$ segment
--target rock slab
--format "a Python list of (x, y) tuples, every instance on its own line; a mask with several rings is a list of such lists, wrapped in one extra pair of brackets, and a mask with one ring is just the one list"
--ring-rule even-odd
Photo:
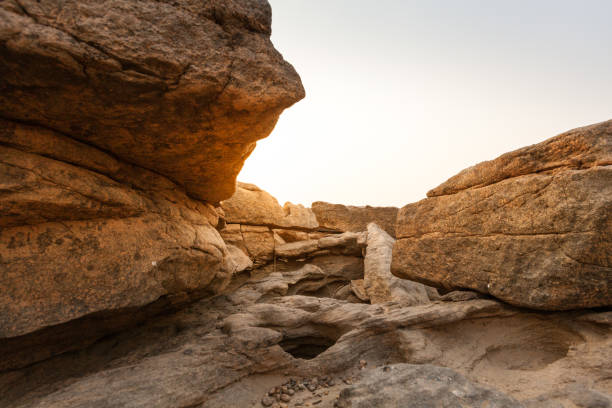
[[(102, 319), (94, 331), (83, 330), (83, 335), (103, 335), (104, 328), (122, 326), (111, 321), (113, 316), (137, 315), (140, 309), (159, 301), (180, 303), (220, 292), (237, 270), (250, 268), (250, 261), (233, 249), (231, 255), (216, 228), (221, 228), (220, 211), (215, 204), (233, 195), (236, 175), (258, 139), (268, 135), (282, 111), (305, 95), (299, 77), (270, 43), (271, 9), (265, 0), (190, 1), (118, 0), (91, 1), (9, 0), (0, 2), (0, 355), (11, 356), (0, 361), (0, 370), (69, 350), (73, 341), (82, 341), (73, 331), (58, 329), (48, 342), (53, 350), (42, 353), (44, 337), (33, 338), (43, 331), (91, 317)], [(264, 235), (248, 230), (244, 234), (258, 238)], [(38, 344), (31, 353), (21, 346)], [(15, 356), (26, 356), (20, 364)]]
[(340, 204), (332, 204), (320, 201), (312, 202), (312, 209), (321, 227), (344, 232), (350, 231), (353, 232), (366, 231), (368, 223), (373, 222), (377, 224), (391, 236), (395, 238), (395, 224), (398, 211), (397, 207), (348, 206)]
[(468, 380), (462, 375), (448, 368), (429, 365), (396, 364), (378, 368), (370, 371), (356, 384), (341, 391), (337, 404), (338, 408), (392, 408), (406, 406), (417, 408), (460, 407), (520, 408), (524, 407), (518, 401), (496, 390), (476, 384)]
[(392, 271), (397, 276), (447, 288), (467, 288), (491, 295), (515, 305), (544, 310), (562, 310), (612, 305), (612, 143), (612, 120), (562, 134), (539, 144), (508, 153), (492, 161), (482, 163), (464, 171), (430, 193), (431, 197), (402, 208), (398, 214), (397, 227), (398, 240), (393, 251)]

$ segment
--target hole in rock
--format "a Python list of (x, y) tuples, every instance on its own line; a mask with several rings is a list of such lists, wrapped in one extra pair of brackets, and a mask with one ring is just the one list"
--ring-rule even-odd
[(325, 351), (335, 343), (334, 341), (323, 337), (318, 337), (306, 336), (304, 337), (286, 339), (280, 342), (279, 344), (284, 350), (295, 358), (304, 359), (313, 359)]

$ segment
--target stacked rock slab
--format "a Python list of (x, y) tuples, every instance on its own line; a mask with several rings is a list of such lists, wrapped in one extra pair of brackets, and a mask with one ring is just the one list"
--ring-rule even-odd
[(305, 95), (297, 73), (270, 44), (271, 11), (267, 2), (240, 0), (194, 2), (186, 0), (172, 2), (120, 0), (90, 1), (10, 0), (0, 2), (0, 354), (4, 356), (0, 369), (17, 364), (21, 352), (26, 363), (69, 348), (65, 335), (80, 339), (93, 332), (60, 330), (51, 334), (53, 350), (30, 352), (19, 348), (28, 343), (24, 336), (87, 316), (97, 318), (96, 336), (122, 322), (108, 320), (115, 312), (135, 316), (135, 310), (163, 299), (181, 301), (221, 290), (237, 267), (217, 230), (219, 218), (215, 203), (233, 195), (236, 175), (258, 139), (268, 135), (282, 110)]
[(281, 207), (276, 199), (271, 195), (252, 184), (238, 182), (233, 196), (221, 202), (221, 206), (226, 224), (220, 232), (226, 243), (239, 249), (250, 258), (254, 266), (261, 266), (273, 261), (276, 248), (290, 242), (319, 238), (317, 219), (311, 210), (302, 206), (288, 203)]
[(370, 222), (374, 222), (390, 235), (395, 238), (395, 226), (398, 210), (396, 207), (350, 206), (339, 204), (332, 204), (320, 201), (312, 203), (312, 210), (316, 217), (320, 226), (332, 230), (344, 232), (352, 232), (365, 231)]
[(566, 132), (540, 143), (505, 154), (494, 160), (481, 163), (463, 171), (428, 193), (428, 198), (402, 208), (398, 215), (396, 230), (398, 239), (393, 252), (392, 272), (397, 276), (447, 288), (469, 288), (489, 294), (515, 305), (544, 310), (562, 310), (612, 305), (612, 120)]

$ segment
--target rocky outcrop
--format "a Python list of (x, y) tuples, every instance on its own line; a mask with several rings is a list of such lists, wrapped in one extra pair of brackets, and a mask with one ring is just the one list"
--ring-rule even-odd
[(256, 141), (269, 133), (282, 110), (304, 96), (299, 77), (269, 42), (271, 10), (266, 1), (232, 0), (219, 2), (110, 0), (106, 1), (49, 1), (11, 0), (0, 3), (0, 294), (0, 355), (0, 370), (25, 364), (90, 343), (108, 332), (133, 325), (143, 310), (158, 312), (222, 290), (235, 272), (249, 268), (249, 260), (227, 247), (217, 230), (224, 224), (214, 203), (232, 196), (236, 176)]
[(523, 408), (523, 405), (514, 399), (498, 391), (475, 384), (451, 369), (429, 365), (396, 364), (382, 367), (369, 372), (356, 384), (343, 390), (340, 394), (337, 404), (337, 408), (396, 408), (410, 401), (410, 407), (417, 408), (428, 408), (460, 406), (473, 407), (485, 406), (493, 408)]
[(222, 202), (221, 207), (224, 211), (226, 222), (236, 224), (265, 226), (269, 227), (298, 230), (316, 230), (319, 225), (315, 216), (311, 210), (300, 205), (286, 203), (282, 208), (273, 196), (254, 185), (241, 182), (237, 183), (236, 191), (232, 197)]
[(612, 120), (562, 134), (539, 144), (524, 148), (465, 170), (429, 193), (430, 197), (400, 209), (396, 228), (398, 239), (393, 252), (392, 272), (397, 276), (447, 288), (470, 288), (516, 305), (537, 309), (562, 310), (612, 305), (612, 199)]
[(373, 222), (377, 224), (391, 236), (395, 238), (395, 226), (398, 210), (396, 207), (379, 207), (365, 206), (361, 207), (338, 204), (334, 204), (318, 201), (312, 203), (312, 211), (315, 215), (320, 226), (329, 229), (343, 232), (352, 231), (352, 232), (365, 231), (369, 223)]
[(305, 96), (298, 74), (274, 48), (270, 40), (272, 11), (266, 1), (237, 0), (196, 2), (184, 0), (174, 2), (118, 0), (92, 1), (8, 0), (0, 5), (0, 117), (45, 128), (113, 154), (118, 159), (164, 175), (187, 190), (190, 196), (213, 203), (230, 197), (233, 193), (236, 175), (257, 141), (269, 134), (283, 109)]
[(367, 244), (366, 253), (364, 259), (364, 279), (363, 283), (366, 294), (372, 304), (392, 301), (401, 303), (406, 306), (429, 303), (430, 299), (428, 292), (435, 292), (435, 289), (429, 288), (419, 283), (395, 277), (391, 273), (392, 250), (395, 240), (375, 223), (370, 223), (367, 227)]
[[(439, 302), (409, 307), (393, 303), (371, 304), (354, 303), (326, 296), (319, 291), (335, 279), (349, 279), (356, 275), (346, 272), (331, 276), (318, 266), (251, 279), (226, 295), (200, 301), (181, 311), (159, 317), (138, 328), (106, 338), (78, 353), (64, 354), (19, 370), (0, 373), (0, 406), (72, 408), (98, 406), (147, 407), (257, 407), (283, 403), (290, 407), (311, 405), (331, 408), (334, 404), (366, 397), (361, 391), (373, 381), (385, 378), (382, 389), (372, 389), (369, 398), (388, 399), (403, 393), (417, 397), (428, 389), (435, 392), (432, 402), (449, 398), (489, 398), (493, 401), (548, 402), (592, 400), (610, 393), (608, 360), (612, 352), (611, 327), (606, 313), (581, 312), (540, 315), (516, 310), (495, 300), (479, 299), (447, 303)], [(426, 365), (399, 369), (398, 363)], [(399, 386), (387, 388), (395, 380)], [(406, 380), (416, 375), (415, 383)]]

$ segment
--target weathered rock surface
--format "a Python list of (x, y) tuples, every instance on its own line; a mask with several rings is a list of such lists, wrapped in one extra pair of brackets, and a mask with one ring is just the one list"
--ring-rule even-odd
[[(434, 196), (402, 208), (398, 214), (397, 231), (398, 240), (393, 251), (392, 272), (397, 276), (447, 288), (467, 288), (490, 294), (515, 305), (548, 310), (562, 310), (612, 305), (612, 167), (609, 162), (612, 149), (612, 121), (564, 133), (542, 143), (504, 155), (497, 159), (470, 168), (434, 191), (454, 192), (455, 186), (471, 187), (449, 195)], [(540, 164), (531, 164), (535, 157)], [(487, 178), (490, 173), (496, 177)]]
[[(148, 315), (222, 290), (234, 273), (252, 267), (233, 247), (231, 255), (217, 230), (224, 223), (213, 204), (234, 194), (236, 175), (257, 141), (270, 133), (281, 111), (305, 95), (298, 76), (269, 42), (271, 11), (266, 1), (250, 0), (160, 2), (151, 0), (55, 1), (8, 0), (0, 2), (0, 356), (0, 370), (22, 365), (90, 343), (104, 334), (134, 325)], [(245, 226), (246, 248), (257, 256), (268, 256), (268, 236)]]
[(447, 368), (428, 365), (397, 364), (382, 367), (370, 371), (355, 385), (345, 388), (341, 393), (337, 404), (338, 408), (394, 408), (402, 406), (409, 406), (415, 408), (455, 407), (477, 407), (486, 406), (492, 408), (520, 408), (524, 406), (514, 399), (496, 390), (484, 387), (473, 383), (459, 373)]
[[(375, 223), (370, 223), (367, 227), (367, 242), (366, 253), (364, 259), (364, 288), (370, 301), (372, 304), (392, 301), (398, 302), (406, 306), (429, 303), (430, 299), (428, 293), (428, 289), (423, 285), (419, 283), (395, 277), (391, 272), (392, 250), (395, 240)], [(429, 288), (430, 292), (436, 289)]]
[(395, 238), (395, 226), (398, 210), (396, 207), (377, 207), (367, 206), (361, 207), (338, 204), (334, 204), (319, 201), (312, 203), (312, 212), (315, 214), (319, 224), (322, 227), (343, 232), (349, 231), (353, 232), (366, 231), (368, 223), (373, 222), (378, 225), (390, 235)]
[(286, 203), (282, 208), (278, 203), (276, 199), (268, 193), (251, 184), (243, 183), (238, 182), (236, 191), (232, 197), (222, 202), (221, 206), (225, 214), (225, 219), (229, 223), (298, 229), (311, 230), (318, 228), (317, 219), (311, 210), (300, 205), (295, 205), (291, 203)]
[[(287, 406), (292, 407), (305, 402), (331, 408), (336, 398), (356, 396), (360, 387), (379, 377), (385, 366), (401, 363), (438, 365), (453, 370), (423, 366), (413, 369), (430, 377), (419, 375), (415, 384), (372, 391), (371, 398), (385, 399), (409, 390), (419, 395), (427, 389), (436, 390), (436, 398), (453, 398), (443, 391), (464, 391), (457, 398), (475, 398), (479, 395), (503, 402), (502, 392), (520, 401), (539, 401), (552, 395), (567, 396), (566, 390), (579, 385), (582, 398), (608, 395), (612, 390), (609, 380), (612, 346), (611, 325), (593, 322), (607, 322), (605, 315), (586, 312), (542, 315), (515, 310), (494, 300), (480, 299), (448, 303), (444, 302), (408, 307), (392, 303), (369, 305), (322, 297), (291, 295), (293, 290), (305, 293), (322, 282), (325, 271), (314, 266), (249, 281), (230, 294), (201, 301), (179, 312), (159, 317), (140, 327), (105, 339), (78, 353), (68, 353), (22, 369), (0, 373), (0, 405), (15, 407), (182, 407), (259, 407), (264, 396), (281, 396), (281, 391), (270, 395), (270, 390), (302, 378), (293, 396), (287, 393)], [(428, 375), (434, 372), (440, 373), (439, 379)], [(390, 375), (400, 381), (403, 376)]]
[(281, 258), (296, 258), (311, 257), (330, 253), (346, 255), (360, 256), (367, 243), (366, 238), (367, 234), (364, 232), (359, 233), (349, 232), (323, 237), (316, 240), (312, 239), (287, 243), (275, 248), (275, 255)]
[[(0, 204), (2, 212), (0, 236), (0, 267), (2, 287), (0, 294), (0, 338), (20, 336), (48, 326), (59, 324), (91, 313), (143, 306), (163, 296), (206, 289), (215, 292), (226, 284), (234, 269), (223, 241), (214, 227), (219, 222), (214, 207), (191, 199), (171, 182), (163, 177), (115, 160), (112, 156), (49, 131), (38, 133), (34, 128), (15, 125), (0, 130), (2, 140), (11, 140), (11, 135), (19, 133), (33, 137), (16, 138), (20, 148), (0, 146), (0, 178), (2, 185)], [(116, 180), (90, 168), (105, 166), (115, 169)], [(136, 190), (131, 182), (135, 179), (142, 186)]]
[(483, 187), (509, 178), (536, 173), (546, 172), (552, 174), (570, 169), (578, 170), (599, 166), (612, 165), (612, 120), (571, 130), (540, 143), (529, 146), (504, 154), (493, 160), (483, 162), (462, 171), (426, 194), (431, 197), (453, 194), (471, 188)]
[(186, 0), (172, 2), (117, 0), (94, 1), (6, 0), (0, 6), (0, 117), (52, 129), (61, 134), (114, 154), (119, 159), (162, 174), (185, 188), (192, 197), (213, 202), (228, 198), (233, 194), (236, 175), (257, 141), (269, 134), (283, 109), (305, 96), (298, 74), (274, 48), (269, 38), (271, 31), (271, 11), (268, 2), (260, 0), (238, 0), (197, 2)]

